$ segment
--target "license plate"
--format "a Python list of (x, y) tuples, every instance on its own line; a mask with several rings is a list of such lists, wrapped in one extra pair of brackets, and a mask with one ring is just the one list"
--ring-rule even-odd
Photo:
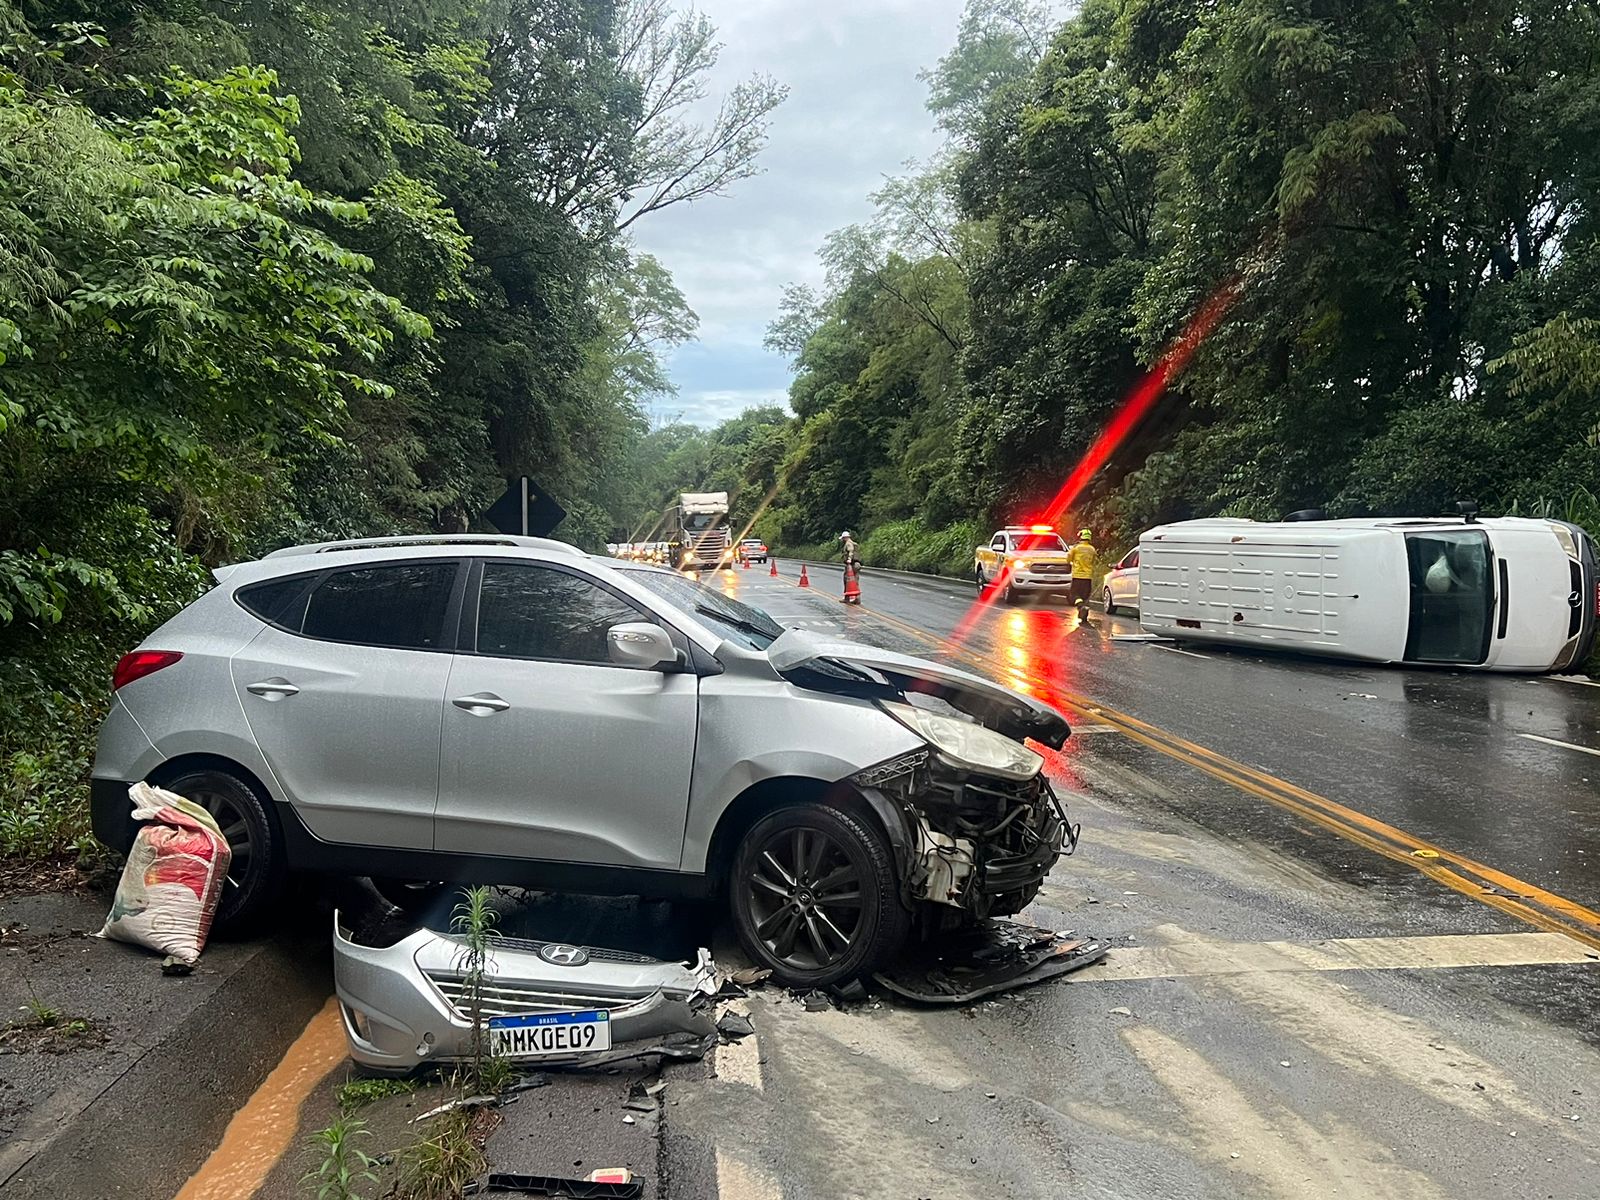
[(581, 1010), (567, 1012), (532, 1014), (491, 1018), (488, 1023), (491, 1054), (510, 1058), (537, 1058), (611, 1049), (611, 1030), (608, 1011), (602, 1010)]

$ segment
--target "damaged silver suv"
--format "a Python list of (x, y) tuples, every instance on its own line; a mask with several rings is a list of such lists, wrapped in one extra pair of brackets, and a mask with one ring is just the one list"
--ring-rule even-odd
[(197, 800), (215, 814), (234, 851), (218, 921), (239, 923), (264, 912), (292, 870), (372, 876), (403, 900), (406, 880), (494, 883), (582, 893), (726, 898), (745, 949), (787, 985), (816, 986), (857, 977), (895, 953), (917, 921), (929, 929), (1023, 909), (1076, 836), (1025, 738), (1058, 748), (1070, 732), (1061, 716), (1025, 695), (933, 662), (781, 628), (763, 613), (670, 571), (597, 560), (559, 541), (467, 536), (368, 540), (293, 547), (215, 572), (219, 583), (121, 660), (93, 771), (93, 828), (102, 842), (125, 851), (134, 837), (127, 786), (144, 778)]

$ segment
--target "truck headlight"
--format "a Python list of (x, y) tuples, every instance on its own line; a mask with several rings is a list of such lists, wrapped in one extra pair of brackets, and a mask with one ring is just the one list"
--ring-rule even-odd
[(1552, 523), (1551, 528), (1559, 544), (1568, 557), (1577, 560), (1579, 556), (1577, 544), (1570, 530), (1563, 525)]
[(1043, 757), (1022, 744), (980, 725), (929, 712), (904, 703), (880, 700), (881, 708), (923, 738), (953, 766), (982, 772), (1018, 781), (1026, 781), (1038, 774), (1043, 764)]

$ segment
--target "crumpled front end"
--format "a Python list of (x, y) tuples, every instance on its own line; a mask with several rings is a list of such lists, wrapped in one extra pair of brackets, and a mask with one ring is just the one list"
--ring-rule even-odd
[(902, 811), (911, 837), (909, 861), (903, 864), (903, 895), (908, 904), (926, 902), (958, 909), (978, 919), (1017, 913), (1031, 901), (1060, 857), (1075, 850), (1079, 829), (1071, 823), (1042, 770), (1023, 782), (960, 769), (931, 749), (905, 755), (857, 774), (856, 785), (875, 790)]
[[(593, 947), (574, 947), (507, 937), (494, 940), (477, 1000), (481, 1019), (598, 1009), (609, 1014), (613, 1046), (689, 1033), (698, 1036), (713, 1035), (712, 998), (718, 986), (710, 953), (702, 948), (694, 964), (665, 962), (629, 952)], [(334, 968), (336, 991), (352, 1059), (370, 1069), (403, 1073), (429, 1061), (466, 1061), (473, 1057), (472, 997), (467, 981), (464, 943), (449, 935), (421, 928), (388, 946), (360, 944), (336, 912), (334, 920)], [(584, 1054), (540, 1057), (539, 1064), (582, 1063)], [(563, 964), (579, 957), (580, 965)]]

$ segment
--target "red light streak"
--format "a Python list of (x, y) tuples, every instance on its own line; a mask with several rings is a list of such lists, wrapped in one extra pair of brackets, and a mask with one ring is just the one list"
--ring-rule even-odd
[[(1221, 286), (1202, 304), (1178, 338), (1169, 345), (1152, 368), (1144, 374), (1067, 477), (1043, 513), (1040, 523), (1058, 527), (1069, 508), (1073, 505), (1089, 482), (1151, 409), (1173, 376), (1182, 371), (1237, 298), (1238, 286), (1235, 280)], [(952, 634), (951, 640), (960, 644), (987, 607), (993, 604), (1008, 583), (1009, 565), (1005, 565), (970, 608)]]

